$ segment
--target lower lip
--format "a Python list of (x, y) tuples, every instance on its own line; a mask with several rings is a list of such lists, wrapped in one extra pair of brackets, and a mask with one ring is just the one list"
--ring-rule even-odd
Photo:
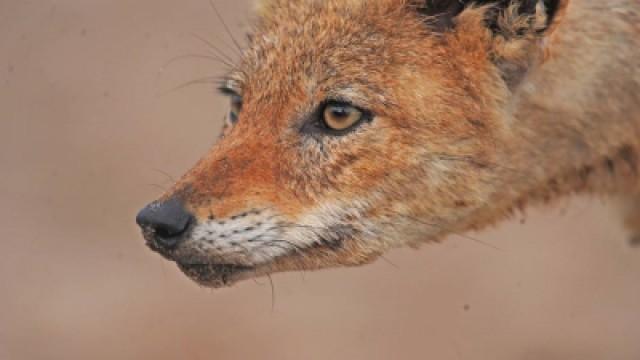
[(181, 263), (177, 263), (181, 268), (188, 269), (203, 271), (220, 274), (226, 274), (249, 270), (254, 269), (251, 267), (238, 265), (228, 264), (197, 264)]
[(207, 286), (218, 287), (231, 285), (232, 281), (238, 274), (253, 270), (253, 267), (242, 266), (229, 264), (188, 264), (178, 263), (178, 265), (185, 274), (197, 282)]

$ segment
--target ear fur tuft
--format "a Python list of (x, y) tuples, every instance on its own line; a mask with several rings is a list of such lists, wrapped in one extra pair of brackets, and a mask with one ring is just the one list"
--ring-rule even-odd
[[(539, 9), (543, 9), (545, 16), (541, 22), (545, 24), (540, 28), (540, 23), (529, 24), (538, 27), (538, 31), (540, 31), (550, 24), (561, 0), (417, 0), (412, 2), (412, 4), (418, 12), (427, 18), (427, 22), (435, 31), (444, 31), (454, 28), (456, 23), (456, 17), (467, 8), (473, 6), (488, 6), (486, 21), (488, 27), (495, 32), (503, 30), (503, 23), (500, 23), (503, 18), (513, 18), (517, 15), (524, 19), (531, 18), (539, 19)], [(507, 16), (503, 15), (506, 12), (511, 12)], [(519, 30), (523, 30), (521, 26)]]

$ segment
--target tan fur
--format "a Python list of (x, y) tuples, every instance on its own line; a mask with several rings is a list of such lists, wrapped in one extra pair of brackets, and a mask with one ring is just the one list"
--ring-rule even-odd
[[(187, 274), (205, 285), (222, 286), (244, 278), (281, 271), (368, 263), (390, 248), (439, 240), (448, 235), (486, 227), (508, 217), (516, 209), (575, 193), (629, 195), (637, 193), (640, 149), (640, 3), (635, 0), (563, 0), (552, 24), (546, 29), (543, 8), (532, 17), (521, 17), (512, 6), (501, 14), (499, 35), (484, 26), (488, 7), (470, 7), (457, 17), (454, 29), (438, 33), (429, 29), (408, 0), (353, 1), (271, 0), (261, 3), (249, 45), (240, 64), (229, 77), (245, 101), (237, 125), (226, 130), (220, 142), (165, 196), (181, 196), (200, 223), (218, 226), (246, 212), (264, 210), (270, 217), (256, 214), (254, 222), (273, 221), (278, 236), (253, 253), (240, 243), (234, 252), (201, 249), (199, 239), (191, 239), (167, 256), (179, 263), (226, 264), (242, 266), (244, 270), (184, 269)], [(314, 139), (298, 131), (315, 107), (328, 97), (339, 97), (371, 111), (376, 117), (346, 136)], [(640, 200), (634, 195), (625, 216), (631, 229), (640, 233)], [(274, 241), (287, 249), (276, 252)], [(208, 243), (221, 241), (212, 234)]]

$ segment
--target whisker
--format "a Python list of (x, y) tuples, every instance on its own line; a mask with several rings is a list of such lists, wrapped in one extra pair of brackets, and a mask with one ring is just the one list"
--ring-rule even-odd
[(247, 260), (251, 262), (254, 262), (250, 260), (252, 258), (252, 254), (250, 250), (241, 244), (239, 243), (238, 243), (234, 245), (242, 250), (242, 253)]
[(210, 37), (217, 41), (219, 43), (225, 46), (223, 47), (225, 48), (219, 48), (217, 49), (223, 50), (227, 49), (231, 50), (233, 54), (241, 58), (242, 57), (242, 53), (237, 50), (234, 46), (215, 34), (211, 34)]
[(264, 286), (265, 284), (259, 281), (257, 277), (257, 271), (254, 271), (254, 278), (253, 276), (252, 281), (256, 284), (260, 286)]
[(193, 33), (190, 34), (196, 39), (204, 43), (205, 45), (216, 53), (216, 55), (220, 56), (224, 59), (230, 63), (234, 63), (234, 59), (232, 58), (219, 48), (213, 43), (205, 38), (197, 34)]
[[(294, 223), (290, 222), (280, 222), (276, 225), (267, 230), (278, 230), (290, 228), (296, 228), (309, 229), (313, 231), (317, 230), (318, 231), (324, 231), (328, 230), (324, 227)], [(317, 235), (318, 234), (314, 232), (314, 234), (316, 234)]]
[(177, 182), (176, 181), (171, 175), (164, 171), (160, 169), (156, 168), (152, 168), (152, 170), (161, 174), (165, 176), (167, 179), (173, 183)]
[(181, 55), (170, 59), (164, 64), (161, 66), (164, 68), (174, 64), (175, 62), (187, 59), (201, 59), (213, 61), (219, 63), (228, 67), (232, 68), (234, 65), (228, 61), (214, 55), (194, 54), (184, 54), (186, 55)]
[(271, 274), (266, 274), (267, 278), (268, 278), (271, 290), (271, 308), (272, 314), (275, 310), (275, 304), (276, 300), (274, 283), (272, 278)]
[(398, 213), (397, 211), (392, 214), (403, 217), (423, 225), (430, 226), (435, 228), (440, 231), (447, 233), (451, 233), (451, 234), (483, 245), (498, 251), (502, 251), (502, 249), (493, 245), (468, 235), (457, 232), (454, 232), (450, 230), (436, 224), (426, 222), (420, 219), (414, 217), (410, 215)]
[(237, 48), (241, 53), (242, 49), (242, 48), (238, 42), (237, 42), (229, 28), (221, 15), (214, 3), (213, 0), (209, 0), (209, 3), (212, 9), (222, 24), (226, 32)]
[(400, 267), (391, 261), (386, 257), (382, 255), (380, 255), (380, 257), (382, 260), (396, 269), (400, 269)]
[[(286, 251), (294, 250), (297, 254), (303, 257), (307, 257), (304, 253), (305, 248), (295, 244), (289, 241), (280, 239), (273, 239), (275, 240), (270, 240), (262, 242), (263, 246), (260, 247), (276, 247)], [(279, 243), (284, 243), (290, 247), (284, 247), (286, 246), (279, 245)]]
[(167, 188), (158, 184), (152, 183), (153, 184), (148, 184), (146, 185), (154, 187), (162, 191), (166, 191), (167, 189)]
[(468, 154), (458, 154), (436, 153), (429, 154), (439, 160), (450, 161), (458, 161), (471, 163), (475, 165), (483, 166), (487, 167), (504, 169), (518, 175), (524, 176), (528, 176), (517, 169), (505, 166), (504, 165), (492, 162), (482, 162), (477, 159), (472, 155)]
[(201, 79), (193, 80), (184, 83), (172, 88), (167, 91), (160, 94), (159, 96), (163, 96), (175, 91), (180, 90), (193, 85), (211, 85), (221, 81), (225, 78), (217, 76), (216, 76), (212, 76), (210, 77), (206, 77)]

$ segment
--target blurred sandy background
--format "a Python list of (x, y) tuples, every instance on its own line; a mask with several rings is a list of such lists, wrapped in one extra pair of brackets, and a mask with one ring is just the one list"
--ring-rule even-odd
[[(368, 267), (274, 276), (274, 294), (267, 280), (249, 281), (230, 289), (210, 291), (192, 284), (173, 266), (145, 248), (133, 220), (137, 210), (170, 183), (165, 173), (176, 178), (214, 143), (227, 102), (212, 91), (213, 86), (195, 86), (169, 91), (184, 82), (222, 74), (219, 64), (200, 59), (184, 59), (167, 64), (173, 57), (210, 51), (191, 34), (197, 34), (224, 48), (222, 39), (229, 41), (206, 0), (0, 0), (0, 295), (0, 359), (334, 359), (545, 360), (640, 359), (640, 250), (629, 247), (608, 203), (595, 199), (580, 199), (527, 213), (525, 225), (516, 220), (476, 236), (491, 246), (460, 237), (415, 251), (401, 250), (389, 254), (386, 259)], [(249, 0), (216, 0), (221, 12), (238, 37), (249, 16)]]

